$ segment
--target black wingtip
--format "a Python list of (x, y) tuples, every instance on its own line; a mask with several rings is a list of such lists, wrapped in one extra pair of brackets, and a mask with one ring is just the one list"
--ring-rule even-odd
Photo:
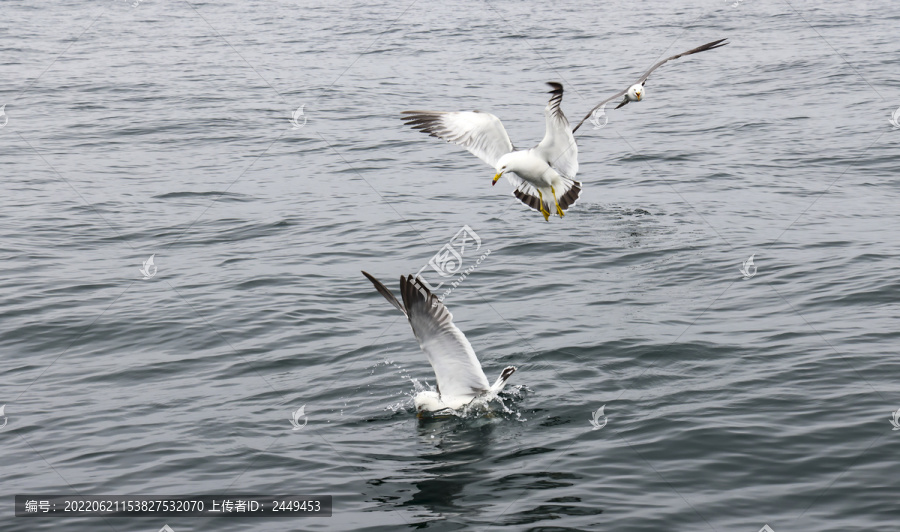
[(373, 285), (378, 292), (389, 302), (396, 308), (405, 314), (407, 314), (407, 312), (390, 290), (379, 281), (366, 271), (361, 270), (361, 272)]
[(555, 82), (547, 82), (547, 85), (551, 86), (554, 90), (549, 91), (550, 94), (561, 93), (563, 90), (563, 86), (561, 83)]
[(426, 298), (432, 294), (428, 287), (424, 283), (421, 277), (409, 275), (407, 281), (417, 290), (423, 293)]
[(729, 44), (726, 37), (718, 40), (707, 43), (689, 51), (673, 57), (674, 58), (680, 57), (714, 49)]
[(495, 383), (491, 388), (496, 392), (501, 391), (505, 386), (508, 380), (517, 369), (515, 366), (507, 366), (502, 372)]
[(727, 41), (727, 37), (719, 40), (711, 42), (706, 45), (704, 45), (704, 50), (708, 50), (717, 48), (729, 44)]

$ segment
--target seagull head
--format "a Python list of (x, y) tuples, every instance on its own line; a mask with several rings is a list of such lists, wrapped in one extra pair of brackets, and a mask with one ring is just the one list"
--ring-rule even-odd
[(493, 178), (492, 183), (493, 187), (507, 169), (505, 166), (503, 167), (499, 168), (498, 167), (497, 172)]
[(417, 417), (423, 417), (428, 414), (447, 409), (449, 407), (442, 402), (440, 394), (435, 391), (422, 391), (413, 398), (417, 413)]
[(631, 86), (627, 91), (626, 96), (629, 101), (641, 101), (643, 97), (644, 93), (644, 88), (643, 83), (639, 83)]
[(514, 171), (511, 167), (511, 157), (512, 153), (509, 153), (502, 156), (498, 161), (495, 168), (496, 172), (492, 182), (492, 187), (502, 176), (502, 175), (508, 171)]

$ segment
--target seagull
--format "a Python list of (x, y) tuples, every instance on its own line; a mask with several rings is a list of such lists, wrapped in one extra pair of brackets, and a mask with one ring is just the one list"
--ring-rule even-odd
[(605, 104), (620, 97), (624, 96), (623, 100), (614, 109), (619, 109), (628, 103), (634, 101), (641, 101), (645, 95), (644, 85), (652, 72), (667, 62), (681, 57), (724, 46), (730, 43), (724, 42), (728, 39), (721, 39), (716, 41), (710, 42), (682, 53), (669, 57), (658, 62), (645, 72), (634, 84), (610, 97), (605, 100), (593, 108), (572, 130), (573, 134), (581, 126), (583, 122), (589, 118), (594, 111), (600, 108)]
[(452, 315), (438, 298), (433, 295), (420, 278), (400, 276), (401, 304), (389, 289), (367, 272), (361, 271), (373, 284), (378, 292), (395, 307), (406, 315), (418, 342), (434, 370), (437, 382), (437, 391), (423, 391), (415, 396), (414, 401), (418, 416), (448, 410), (457, 411), (477, 398), (486, 401), (492, 399), (502, 390), (510, 376), (517, 370), (514, 366), (507, 366), (492, 386), (488, 382), (471, 344), (452, 321)]
[(563, 217), (566, 210), (574, 204), (580, 195), (581, 183), (573, 179), (578, 171), (577, 146), (568, 122), (560, 107), (563, 95), (563, 85), (550, 81), (551, 97), (544, 111), (546, 122), (546, 131), (543, 139), (536, 147), (525, 150), (517, 150), (512, 144), (506, 131), (499, 118), (492, 114), (478, 111), (448, 112), (432, 111), (402, 111), (405, 124), (430, 135), (462, 146), (496, 170), (492, 185), (504, 174), (515, 187), (514, 196), (530, 208), (541, 212), (545, 220), (549, 221), (552, 198), (556, 214)]

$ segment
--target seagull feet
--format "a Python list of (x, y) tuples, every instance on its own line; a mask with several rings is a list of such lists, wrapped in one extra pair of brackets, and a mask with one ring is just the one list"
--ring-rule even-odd
[[(550, 190), (553, 194), (553, 202), (556, 206), (556, 214), (561, 218), (567, 214), (562, 211), (559, 207), (559, 200), (556, 199), (556, 189), (550, 184)], [(548, 215), (544, 215), (545, 218)]]
[(538, 192), (540, 200), (540, 211), (546, 221), (549, 221), (550, 214), (549, 210), (545, 209), (544, 205), (543, 196), (540, 190), (538, 188)]
[(551, 191), (553, 195), (557, 215), (561, 217), (560, 218), (564, 217), (564, 213), (560, 207), (557, 199), (555, 190), (553, 186), (551, 186)]

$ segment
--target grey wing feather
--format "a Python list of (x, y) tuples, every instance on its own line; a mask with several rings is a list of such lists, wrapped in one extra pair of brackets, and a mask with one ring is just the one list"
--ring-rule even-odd
[(370, 274), (364, 271), (361, 271), (373, 284), (378, 292), (394, 306), (406, 315), (407, 313), (404, 308), (389, 289)]
[(494, 168), (501, 157), (506, 154), (512, 152), (514, 148), (500, 119), (494, 115), (477, 111), (453, 112), (429, 111), (404, 111), (402, 120), (409, 126), (435, 137), (463, 146), (470, 152)]
[(656, 63), (650, 68), (638, 79), (636, 83), (644, 82), (652, 72), (667, 62), (681, 57), (717, 48), (728, 44), (726, 38), (710, 42), (682, 53), (671, 56)]
[(535, 149), (535, 153), (543, 158), (562, 175), (573, 179), (578, 171), (578, 149), (567, 119), (560, 108), (563, 96), (563, 86), (555, 82), (547, 83), (554, 89), (550, 91), (551, 97), (544, 111), (546, 120), (546, 130), (544, 138)]
[(593, 113), (607, 103), (621, 97), (626, 93), (628, 89), (626, 88), (597, 104), (572, 130), (573, 134), (585, 121), (590, 118)]
[(402, 276), (400, 281), (402, 300), (415, 336), (433, 368), (441, 394), (447, 394), (451, 396), (475, 396), (488, 390), (490, 386), (472, 347), (464, 335), (453, 323), (451, 313), (428, 289), (421, 280)]

